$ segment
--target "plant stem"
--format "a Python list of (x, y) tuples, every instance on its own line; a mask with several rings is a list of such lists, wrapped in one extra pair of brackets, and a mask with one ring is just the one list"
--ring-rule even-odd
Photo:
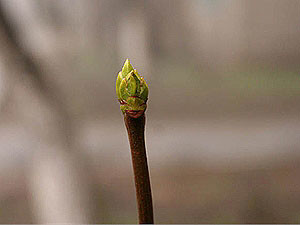
[(145, 143), (144, 135), (145, 127), (145, 114), (137, 118), (133, 118), (125, 114), (124, 118), (126, 127), (127, 128), (130, 145), (132, 158), (132, 162), (134, 171), (135, 182), (137, 203), (138, 207), (139, 219), (139, 224), (154, 224), (153, 215), (153, 210), (152, 201), (151, 188), (148, 168), (147, 161)]

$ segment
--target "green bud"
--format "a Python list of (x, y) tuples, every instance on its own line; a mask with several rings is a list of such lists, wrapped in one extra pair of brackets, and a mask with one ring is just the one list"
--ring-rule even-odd
[(129, 59), (126, 60), (122, 69), (119, 73), (116, 82), (116, 92), (118, 99), (120, 103), (120, 108), (123, 113), (134, 118), (137, 118), (142, 115), (146, 109), (147, 105), (146, 105), (148, 98), (148, 86), (145, 81), (143, 77), (140, 76), (130, 63)]

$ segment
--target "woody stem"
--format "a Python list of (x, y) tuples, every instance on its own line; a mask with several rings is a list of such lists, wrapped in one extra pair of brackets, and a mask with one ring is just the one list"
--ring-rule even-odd
[(137, 118), (133, 118), (125, 114), (124, 119), (128, 134), (130, 144), (134, 174), (136, 191), (137, 205), (138, 206), (139, 222), (141, 224), (154, 224), (151, 188), (149, 174), (147, 160), (146, 152), (144, 135), (145, 127), (145, 116), (144, 114)]

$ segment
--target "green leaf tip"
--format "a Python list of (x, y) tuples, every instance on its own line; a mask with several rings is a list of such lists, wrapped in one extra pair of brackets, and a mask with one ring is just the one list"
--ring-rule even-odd
[(121, 72), (122, 72), (123, 77), (124, 77), (132, 71), (133, 69), (132, 65), (130, 64), (130, 60), (128, 59), (127, 58), (124, 64)]
[(130, 63), (129, 59), (126, 59), (122, 69), (119, 73), (117, 77), (116, 84), (116, 92), (118, 99), (120, 103), (120, 108), (123, 113), (129, 116), (134, 118), (138, 118), (139, 116), (143, 115), (147, 107), (148, 93), (149, 92), (148, 87), (143, 77), (140, 76)]

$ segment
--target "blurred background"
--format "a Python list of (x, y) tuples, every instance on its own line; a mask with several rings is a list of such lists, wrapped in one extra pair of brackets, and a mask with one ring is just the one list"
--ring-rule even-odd
[(0, 7), (0, 196), (0, 223), (137, 223), (136, 205), (132, 166), (127, 136), (115, 91), (115, 79), (126, 58), (130, 58), (132, 64), (146, 80), (149, 85), (150, 93), (147, 113), (146, 139), (152, 186), (156, 223), (300, 223), (300, 119), (299, 115), (300, 105), (300, 2), (295, 0), (240, 0), (150, 0), (146, 1), (136, 0), (0, 0)]

